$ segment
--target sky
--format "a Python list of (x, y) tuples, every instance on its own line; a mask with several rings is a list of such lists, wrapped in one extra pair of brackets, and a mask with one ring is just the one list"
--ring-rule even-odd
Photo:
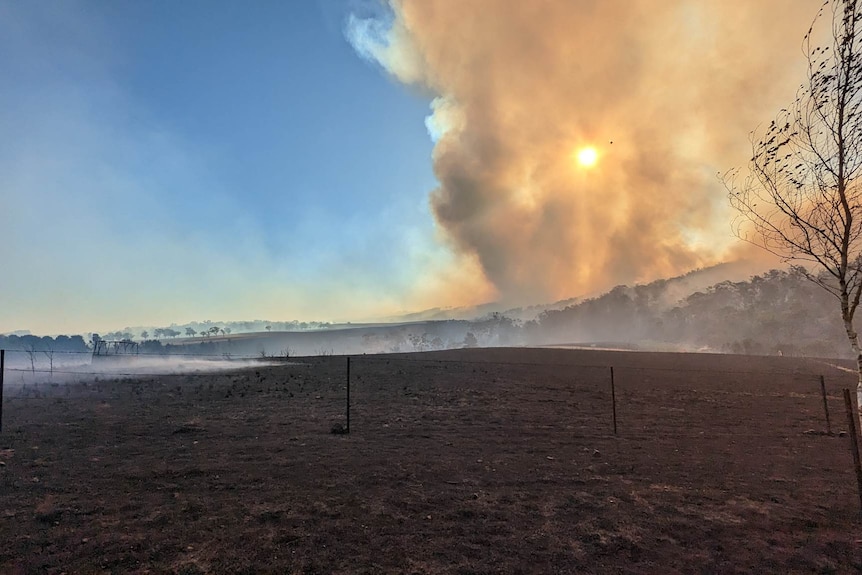
[[(499, 301), (507, 305), (542, 303), (684, 272), (721, 261), (760, 257), (732, 238), (726, 194), (714, 174), (744, 163), (750, 154), (748, 133), (791, 99), (804, 74), (800, 43), (819, 4), (808, 0), (539, 0), (535, 2), (427, 0), (165, 1), (0, 1), (0, 333), (26, 329), (40, 334), (79, 333), (195, 321), (284, 320), (359, 321), (425, 309)], [(595, 149), (595, 166), (578, 164), (578, 151)]]

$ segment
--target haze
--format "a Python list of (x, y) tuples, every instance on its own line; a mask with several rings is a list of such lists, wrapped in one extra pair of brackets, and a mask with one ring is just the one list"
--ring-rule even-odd
[[(0, 218), (0, 332), (24, 329), (45, 333), (104, 331), (127, 325), (164, 325), (206, 319), (362, 320), (433, 307), (473, 305), (496, 300), (516, 306), (593, 293), (616, 285), (665, 277), (723, 261), (759, 257), (733, 240), (725, 193), (714, 174), (749, 160), (748, 133), (791, 99), (804, 73), (800, 45), (818, 4), (801, 0), (536, 1), (483, 0), (337, 1), (236, 4), (231, 2), (0, 2), (0, 192), (3, 202)], [(584, 149), (593, 149), (592, 161), (580, 161)]]

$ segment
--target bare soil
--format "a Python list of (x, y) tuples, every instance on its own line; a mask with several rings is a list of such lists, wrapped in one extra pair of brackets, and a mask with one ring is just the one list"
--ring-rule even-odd
[[(862, 571), (862, 524), (848, 437), (827, 437), (818, 375), (825, 374), (834, 431), (847, 429), (841, 388), (854, 386), (854, 375), (821, 361), (790, 358), (533, 349), (490, 349), (352, 358), (350, 434), (330, 434), (333, 424), (345, 424), (345, 357), (308, 357), (295, 364), (213, 373), (7, 388), (0, 451), (0, 573), (459, 573), (854, 573)], [(610, 365), (614, 370), (619, 435), (613, 431)]]

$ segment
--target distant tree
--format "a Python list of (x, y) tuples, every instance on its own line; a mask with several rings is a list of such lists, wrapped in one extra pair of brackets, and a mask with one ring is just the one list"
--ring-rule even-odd
[(428, 334), (422, 334), (421, 336), (417, 334), (411, 334), (408, 336), (408, 340), (413, 347), (414, 351), (426, 351), (428, 346)]
[(478, 333), (484, 341), (499, 344), (512, 344), (520, 335), (521, 326), (519, 322), (497, 312), (494, 312), (480, 319), (470, 322), (470, 329), (474, 334)]
[(31, 365), (31, 372), (35, 375), (35, 356), (37, 352), (37, 347), (33, 344), (29, 344), (25, 346), (25, 351), (29, 358)]
[(69, 337), (68, 345), (66, 349), (69, 351), (87, 351), (87, 346), (82, 336), (80, 335), (77, 335)]
[[(807, 277), (837, 298), (845, 331), (857, 361), (857, 402), (862, 425), (862, 353), (854, 323), (855, 316), (862, 294), (862, 129), (862, 0), (826, 0), (802, 42), (808, 65), (807, 77), (792, 105), (781, 111), (761, 136), (753, 136), (749, 175), (739, 184), (736, 171), (723, 176), (731, 204), (738, 214), (736, 231), (740, 238), (752, 242), (790, 262), (813, 264), (817, 270), (810, 273), (800, 267)], [(826, 11), (831, 11), (831, 36), (826, 46), (813, 46), (813, 37)]]
[(190, 337), (194, 337), (196, 335), (196, 331), (192, 328), (191, 327), (187, 327), (185, 330), (185, 332), (186, 336)]
[(157, 340), (144, 340), (140, 345), (139, 349), (141, 353), (152, 355), (156, 355), (165, 353), (165, 349), (161, 342)]
[(269, 332), (270, 330), (271, 332), (272, 327), (271, 325), (267, 325), (265, 328), (265, 330)]
[(43, 350), (42, 353), (49, 359), (50, 373), (51, 377), (53, 377), (54, 361), (54, 355), (55, 351), (52, 346), (49, 346), (47, 350)]
[(478, 347), (478, 341), (475, 335), (471, 332), (467, 332), (463, 341), (463, 346), (466, 348), (473, 348)]
[(82, 336), (78, 335), (73, 336), (59, 335), (54, 338), (53, 342), (49, 342), (49, 346), (57, 351), (70, 352), (83, 352), (87, 351), (87, 346)]
[(146, 340), (149, 338), (149, 334), (148, 331), (145, 330), (141, 332), (141, 338), (142, 340)]
[(127, 340), (133, 340), (133, 335), (130, 331), (126, 330), (127, 331), (117, 331), (106, 334), (105, 338), (109, 340), (114, 340), (118, 341)]

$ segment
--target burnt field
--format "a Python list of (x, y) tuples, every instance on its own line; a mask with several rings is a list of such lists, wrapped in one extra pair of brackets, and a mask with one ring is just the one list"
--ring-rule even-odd
[[(345, 422), (345, 357), (299, 358), (294, 364), (247, 368), (231, 372), (111, 379), (71, 385), (7, 386), (0, 456), (0, 573), (492, 573), (845, 573), (862, 571), (862, 524), (848, 438), (805, 433), (826, 430), (818, 377), (825, 374), (834, 431), (847, 429), (840, 388), (855, 386), (853, 374), (819, 361), (788, 358), (528, 349), (487, 349), (390, 356), (354, 356), (351, 361), (351, 434), (331, 435), (332, 424)], [(619, 435), (613, 433), (609, 366), (614, 367)]]

